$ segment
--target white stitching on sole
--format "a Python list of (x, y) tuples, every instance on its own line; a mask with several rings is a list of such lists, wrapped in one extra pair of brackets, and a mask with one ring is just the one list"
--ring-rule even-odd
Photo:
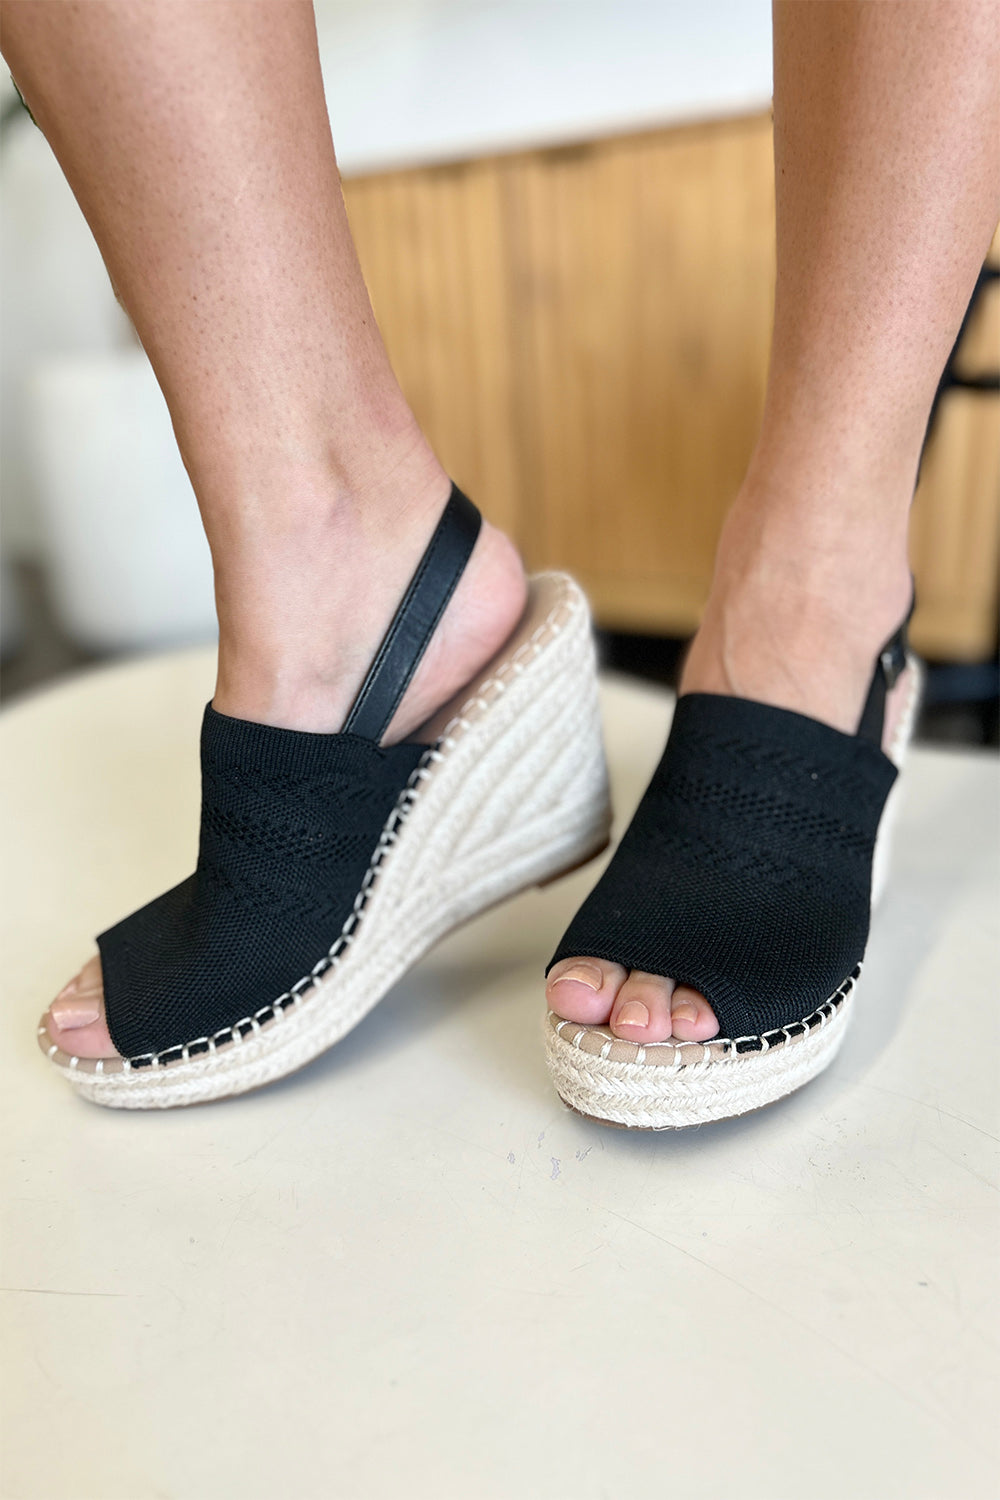
[(682, 1061), (682, 1047), (674, 1047), (672, 1064), (655, 1064), (637, 1057), (628, 1062), (615, 1062), (577, 1046), (572, 1049), (550, 1023), (545, 1026), (546, 1061), (562, 1101), (586, 1116), (631, 1128), (661, 1130), (707, 1123), (750, 1112), (793, 1092), (821, 1072), (832, 1060), (841, 1045), (853, 1009), (846, 1000), (837, 1007), (835, 1023), (817, 1026), (803, 1036), (765, 1052), (730, 1054), (724, 1060), (702, 1055), (690, 1063)]
[[(561, 1028), (551, 1026), (551, 1012), (545, 1028), (547, 1062), (557, 1090), (566, 1103), (586, 1114), (635, 1128), (659, 1129), (676, 1128), (748, 1112), (797, 1089), (829, 1064), (839, 1048), (852, 1010), (849, 1003), (861, 966), (811, 1015), (759, 1037), (711, 1038), (691, 1064), (683, 1062), (683, 1047), (673, 1046), (671, 1056), (662, 1060), (656, 1055), (671, 1044), (645, 1044), (630, 1061), (613, 1063), (603, 1045), (595, 1052), (583, 1045), (589, 1031), (585, 1027), (575, 1035), (571, 1067), (559, 1042), (563, 1041)], [(911, 688), (887, 754), (901, 768), (911, 738), (921, 693), (922, 671), (919, 659), (908, 652)], [(898, 799), (898, 784), (893, 789), (879, 825), (873, 868), (873, 901), (877, 898), (887, 859), (886, 848)], [(734, 1088), (732, 1070), (728, 1075), (727, 1091), (710, 1082), (689, 1088), (692, 1076), (705, 1077), (738, 1067), (742, 1076), (739, 1088)], [(646, 1086), (634, 1081), (631, 1091), (616, 1069), (646, 1069)], [(670, 1081), (683, 1070), (687, 1090), (682, 1097)], [(761, 1047), (740, 1053), (739, 1045), (760, 1040)]]
[[(184, 1045), (206, 1048), (184, 1062), (180, 1047), (123, 1063), (97, 1080), (87, 1066), (72, 1079), (94, 1101), (124, 1108), (166, 1107), (237, 1093), (287, 1073), (338, 1040), (438, 936), (479, 909), (590, 857), (607, 837), (607, 793), (589, 618), (582, 594), (569, 579), (549, 579), (545, 616), (526, 642), (467, 699), (418, 768), (382, 832), (359, 898), (327, 956), (263, 1012), (263, 1025), (249, 1016), (213, 1036)], [(390, 883), (379, 898), (375, 934), (332, 995), (327, 987), (358, 935), (359, 915), (385, 879)], [(409, 901), (410, 870), (441, 871), (434, 903)], [(403, 823), (419, 810), (421, 834), (402, 861), (385, 862), (398, 843)], [(550, 705), (563, 699), (573, 703), (580, 733), (554, 733)], [(499, 716), (487, 741), (466, 739), (486, 710)], [(314, 985), (323, 988), (322, 1004), (314, 1017), (312, 1004), (300, 1006)], [(397, 944), (390, 919), (405, 909), (407, 929)], [(455, 771), (441, 781), (436, 768), (456, 756)], [(217, 1051), (222, 1070), (202, 1066)], [(526, 680), (525, 664), (538, 660), (538, 672)], [(423, 792), (431, 785), (434, 793), (425, 810)], [(288, 1015), (290, 1026), (274, 1025)], [(447, 850), (450, 839), (458, 863)]]

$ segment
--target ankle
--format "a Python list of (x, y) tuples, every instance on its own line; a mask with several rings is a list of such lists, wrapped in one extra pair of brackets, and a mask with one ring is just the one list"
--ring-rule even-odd
[[(222, 713), (283, 727), (333, 733), (340, 728), (381, 640), (426, 547), (449, 494), (450, 481), (433, 458), (418, 452), (370, 481), (366, 490), (311, 492), (297, 508), (281, 505), (276, 518), (265, 514), (238, 543), (226, 546), (215, 575), (220, 625), (219, 668), (214, 705)], [(471, 676), (511, 632), (524, 606), (525, 579), (517, 553), (504, 536), (485, 523), (471, 560), (387, 738), (394, 741), (412, 731)]]
[(836, 514), (816, 513), (807, 503), (797, 507), (782, 495), (773, 503), (746, 487), (733, 507), (720, 540), (711, 594), (685, 666), (681, 691), (720, 693), (768, 703), (816, 717), (848, 733), (855, 730), (877, 653), (908, 611), (912, 586), (907, 557), (906, 526), (888, 507), (874, 506), (849, 526), (840, 525)]
[(909, 490), (897, 485), (884, 492), (831, 485), (790, 492), (784, 480), (767, 489), (752, 474), (734, 503), (720, 539), (712, 595), (745, 595), (782, 615), (824, 628), (837, 627), (877, 647), (897, 625), (909, 606), (912, 588), (908, 557)]
[[(290, 626), (296, 612), (296, 599), (305, 600), (322, 584), (346, 604), (358, 587), (357, 567), (364, 562), (366, 574), (379, 553), (390, 573), (397, 554), (415, 549), (430, 533), (447, 499), (451, 482), (419, 432), (415, 439), (373, 459), (365, 469), (341, 463), (341, 456), (317, 443), (292, 454), (272, 451), (261, 457), (252, 476), (230, 475), (232, 490), (223, 504), (216, 493), (206, 527), (213, 555), (220, 634), (227, 652), (237, 656), (275, 654), (276, 665), (291, 649)], [(295, 653), (300, 657), (309, 640), (302, 639)]]
[(219, 581), (220, 568), (235, 579), (248, 574), (268, 575), (285, 557), (296, 569), (303, 558), (339, 548), (349, 551), (366, 541), (373, 546), (432, 526), (447, 500), (451, 482), (418, 428), (391, 446), (372, 453), (364, 466), (348, 461), (328, 442), (319, 441), (287, 451), (279, 447), (255, 455), (249, 468), (234, 467), (227, 473), (225, 489), (217, 482), (208, 501), (198, 492)]

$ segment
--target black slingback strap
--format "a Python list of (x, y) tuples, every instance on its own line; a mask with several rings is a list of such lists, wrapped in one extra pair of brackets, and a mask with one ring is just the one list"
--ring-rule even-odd
[(474, 504), (454, 485), (437, 527), (391, 623), (345, 723), (342, 731), (379, 742), (391, 721), (469, 560), (481, 526), (481, 516)]
[(860, 738), (880, 747), (883, 733), (886, 701), (888, 695), (907, 665), (908, 627), (915, 605), (913, 597), (906, 619), (881, 650), (856, 734)]

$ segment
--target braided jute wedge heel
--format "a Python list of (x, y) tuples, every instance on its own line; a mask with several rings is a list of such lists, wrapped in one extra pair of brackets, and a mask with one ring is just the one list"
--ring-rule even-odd
[(409, 742), (382, 748), (383, 735), (472, 551), (481, 521), (471, 502), (455, 490), (341, 734), (311, 734), (244, 722), (206, 709), (202, 738), (203, 800), (198, 866), (194, 875), (99, 938), (108, 1024), (118, 1055), (94, 1060), (68, 1056), (39, 1031), (42, 1050), (88, 1100), (120, 1109), (169, 1108), (240, 1094), (297, 1070), (342, 1038), (442, 935), (492, 905), (532, 884), (545, 883), (604, 849), (610, 818), (589, 613), (581, 590), (563, 574), (544, 574), (530, 580), (527, 610), (511, 639), (486, 667)]
[[(748, 1113), (795, 1091), (826, 1068), (837, 1053), (853, 1014), (853, 998), (868, 935), (871, 906), (884, 887), (888, 865), (888, 838), (899, 795), (898, 776), (912, 732), (920, 691), (920, 663), (907, 651), (906, 622), (881, 651), (856, 735), (845, 734), (804, 715), (726, 696), (694, 693), (679, 698), (664, 756), (614, 857), (569, 927), (549, 967), (567, 956), (590, 955), (690, 985), (706, 996), (719, 1022), (719, 1036), (703, 1043), (674, 1040), (643, 1045), (616, 1037), (607, 1026), (582, 1025), (548, 1012), (544, 1027), (546, 1058), (556, 1089), (566, 1104), (588, 1116), (617, 1126), (657, 1130), (689, 1126)], [(904, 671), (906, 700), (886, 754), (881, 748), (887, 695)]]

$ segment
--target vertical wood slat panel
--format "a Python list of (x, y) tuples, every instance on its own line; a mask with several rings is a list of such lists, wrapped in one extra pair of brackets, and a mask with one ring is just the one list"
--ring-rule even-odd
[[(361, 179), (344, 184), (349, 214), (376, 312), (401, 384), (449, 471), (518, 542), (531, 566), (566, 566), (586, 584), (602, 624), (682, 634), (694, 629), (709, 587), (718, 529), (750, 454), (763, 398), (771, 323), (774, 245), (770, 120), (756, 116), (737, 120)], [(927, 458), (914, 518), (913, 556), (920, 602), (914, 639), (928, 655), (972, 659), (988, 654), (995, 638), (997, 601), (991, 549), (998, 535), (999, 438), (993, 398), (952, 393)], [(995, 299), (971, 330), (970, 360), (979, 365), (994, 338)]]
[(581, 578), (605, 623), (642, 628), (692, 629), (707, 593), (719, 525), (742, 477), (760, 416), (769, 344), (773, 271), (773, 204), (769, 119), (760, 117), (512, 159), (507, 166), (514, 306), (518, 309), (514, 362), (518, 375), (517, 416), (530, 518), (524, 539), (532, 562), (565, 564)]

